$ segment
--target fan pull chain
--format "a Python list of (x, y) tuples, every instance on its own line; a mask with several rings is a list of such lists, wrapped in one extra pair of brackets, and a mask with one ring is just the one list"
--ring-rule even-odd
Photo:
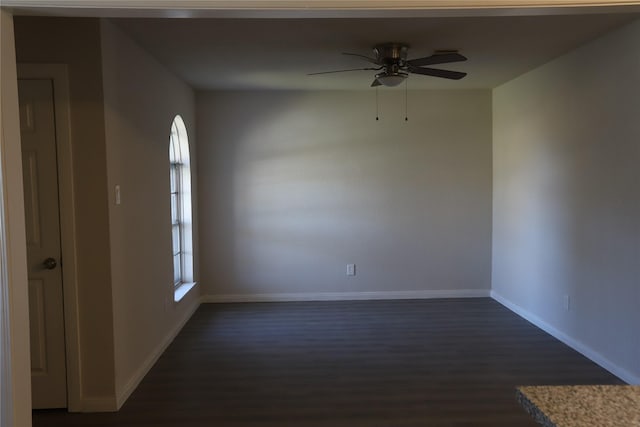
[(408, 99), (407, 92), (408, 94), (407, 87), (407, 79), (405, 79), (405, 121), (408, 121), (408, 104), (407, 97)]
[(378, 91), (378, 87), (376, 87), (376, 121), (380, 120), (379, 119), (379, 106)]

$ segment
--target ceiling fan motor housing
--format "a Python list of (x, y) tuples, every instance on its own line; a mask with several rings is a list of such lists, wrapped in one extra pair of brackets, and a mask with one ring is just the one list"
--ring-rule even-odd
[(396, 65), (399, 67), (403, 65), (406, 61), (408, 49), (409, 45), (401, 43), (384, 43), (374, 46), (374, 51), (378, 61), (381, 65)]

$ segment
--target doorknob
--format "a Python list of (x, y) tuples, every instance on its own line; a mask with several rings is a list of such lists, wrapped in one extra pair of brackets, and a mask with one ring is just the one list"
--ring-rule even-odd
[(57, 264), (56, 260), (55, 259), (50, 257), (44, 260), (43, 263), (44, 268), (47, 269), (51, 270), (56, 268)]

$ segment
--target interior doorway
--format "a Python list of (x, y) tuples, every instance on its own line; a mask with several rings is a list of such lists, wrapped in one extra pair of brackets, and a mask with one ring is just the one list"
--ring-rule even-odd
[(25, 212), (28, 276), (32, 394), (32, 406), (37, 409), (48, 408), (67, 408), (66, 362), (60, 223), (58, 193), (55, 119), (53, 82), (49, 79), (19, 79), (18, 84)]
[(69, 87), (66, 66), (58, 64), (18, 64), (18, 77), (25, 202), (25, 213), (29, 283), (29, 305), (33, 408), (65, 407), (72, 411), (82, 411), (80, 378), (78, 318), (75, 229)]

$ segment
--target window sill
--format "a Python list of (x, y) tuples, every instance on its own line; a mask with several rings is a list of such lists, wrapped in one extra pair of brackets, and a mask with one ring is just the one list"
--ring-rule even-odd
[(175, 288), (174, 293), (174, 302), (178, 302), (184, 298), (187, 294), (197, 283), (198, 282), (189, 282), (187, 283), (183, 283), (179, 286)]

